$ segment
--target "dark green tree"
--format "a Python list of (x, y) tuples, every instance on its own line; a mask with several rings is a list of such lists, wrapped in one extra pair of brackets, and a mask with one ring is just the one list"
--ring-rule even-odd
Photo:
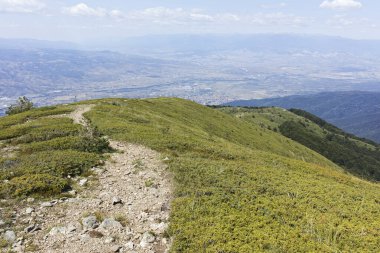
[(9, 106), (6, 111), (7, 116), (8, 115), (11, 115), (19, 113), (30, 110), (30, 109), (34, 108), (34, 104), (31, 101), (31, 100), (24, 96), (20, 97), (19, 96), (17, 103)]

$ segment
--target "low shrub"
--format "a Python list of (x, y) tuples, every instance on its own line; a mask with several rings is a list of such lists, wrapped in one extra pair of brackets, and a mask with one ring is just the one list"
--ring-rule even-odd
[(27, 122), (27, 121), (36, 119), (42, 117), (69, 113), (73, 111), (73, 107), (69, 107), (61, 106), (58, 107), (52, 106), (48, 107), (42, 107), (37, 109), (33, 109), (25, 112), (0, 118), (0, 129), (2, 129), (13, 125), (20, 124)]
[(15, 197), (22, 197), (35, 195), (44, 196), (56, 195), (69, 188), (69, 184), (67, 180), (54, 176), (47, 174), (29, 174), (18, 177), (12, 178), (9, 182), (5, 183), (0, 186), (0, 195), (2, 198)]
[(26, 156), (20, 158), (20, 164), (15, 168), (16, 174), (22, 173), (26, 173), (35, 174), (35, 173), (42, 174), (46, 173), (51, 175), (63, 177), (72, 176), (76, 176), (84, 173), (87, 169), (100, 164), (101, 156), (92, 153), (76, 151), (72, 150), (64, 150), (62, 151), (53, 151), (39, 152)]

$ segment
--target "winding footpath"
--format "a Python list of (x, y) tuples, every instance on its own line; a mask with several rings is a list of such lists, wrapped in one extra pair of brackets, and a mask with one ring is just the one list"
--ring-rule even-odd
[[(36, 247), (38, 252), (87, 253), (127, 252), (142, 253), (161, 253), (168, 252), (170, 247), (170, 239), (164, 236), (168, 226), (172, 194), (171, 183), (171, 176), (162, 160), (160, 154), (148, 148), (138, 145), (110, 140), (110, 145), (116, 152), (112, 153), (104, 165), (97, 168), (92, 168), (94, 175), (87, 178), (76, 179), (81, 187), (78, 193), (72, 192), (73, 198), (63, 199), (53, 202), (44, 203), (30, 215), (42, 230), (31, 233), (30, 239)], [(94, 105), (79, 105), (76, 110), (67, 116), (73, 119), (75, 123), (89, 126), (83, 114), (91, 110)]]

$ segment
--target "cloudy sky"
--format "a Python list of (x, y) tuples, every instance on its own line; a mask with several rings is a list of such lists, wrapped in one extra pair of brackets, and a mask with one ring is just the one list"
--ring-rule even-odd
[(74, 41), (78, 42), (93, 39), (116, 38), (150, 34), (201, 33), (291, 33), (336, 35), (359, 39), (380, 39), (380, 1), (376, 0), (260, 0), (193, 0), (189, 1), (173, 0), (109, 0), (105, 1), (91, 0), (0, 0), (0, 37), (7, 38), (27, 38)]

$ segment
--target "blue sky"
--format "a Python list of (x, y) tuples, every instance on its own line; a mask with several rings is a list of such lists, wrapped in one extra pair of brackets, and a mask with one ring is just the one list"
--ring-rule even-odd
[(290, 0), (286, 1), (266, 0), (199, 0), (185, 1), (163, 0), (109, 0), (105, 1), (93, 0), (67, 0), (0, 0), (0, 37), (9, 38), (27, 38), (74, 41), (79, 42), (93, 39), (120, 38), (150, 34), (201, 33), (248, 33), (290, 33), (335, 35), (358, 39), (380, 39), (380, 0)]

